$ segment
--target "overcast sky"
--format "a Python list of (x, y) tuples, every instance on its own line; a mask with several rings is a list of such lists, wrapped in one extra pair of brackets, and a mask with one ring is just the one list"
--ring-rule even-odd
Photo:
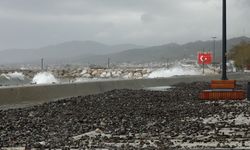
[[(74, 40), (92, 40), (108, 44), (112, 44), (131, 43), (143, 45), (154, 45), (165, 44), (171, 42), (184, 43), (199, 40), (210, 40), (212, 36), (216, 36), (221, 40), (221, 12), (222, 0), (0, 0), (0, 49), (11, 48), (25, 48), (38, 47)], [(228, 4), (228, 37), (245, 36), (250, 36), (250, 0), (227, 0)]]

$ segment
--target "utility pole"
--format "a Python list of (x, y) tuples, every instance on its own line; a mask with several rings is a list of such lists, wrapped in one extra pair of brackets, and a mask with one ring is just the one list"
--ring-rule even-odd
[(44, 69), (44, 60), (45, 59), (41, 58), (41, 71), (45, 70)]
[(227, 50), (226, 51), (227, 47), (227, 25), (226, 27), (227, 22), (225, 21), (227, 21), (226, 16), (226, 0), (222, 0), (223, 5), (222, 14), (222, 80), (228, 80), (227, 75), (227, 65), (226, 67), (227, 58), (226, 54)]
[(109, 69), (110, 67), (110, 58), (108, 58), (107, 68)]
[(215, 64), (216, 63), (215, 58), (215, 41), (217, 37), (212, 37), (213, 41), (213, 64)]
[(167, 63), (167, 69), (169, 69), (169, 58), (166, 59)]

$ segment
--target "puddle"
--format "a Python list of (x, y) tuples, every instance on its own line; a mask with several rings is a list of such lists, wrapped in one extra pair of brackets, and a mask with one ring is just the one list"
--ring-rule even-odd
[(174, 88), (171, 86), (158, 86), (154, 87), (149, 87), (143, 88), (144, 90), (155, 91), (166, 91), (170, 89), (170, 88)]

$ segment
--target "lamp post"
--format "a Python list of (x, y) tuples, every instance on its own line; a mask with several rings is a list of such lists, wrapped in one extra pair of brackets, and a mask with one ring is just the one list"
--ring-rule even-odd
[(227, 68), (226, 63), (227, 59), (226, 56), (227, 40), (227, 34), (226, 30), (227, 32), (226, 23), (226, 0), (222, 0), (223, 7), (222, 12), (222, 80), (228, 80), (226, 72)]
[(41, 58), (41, 71), (44, 71), (44, 60), (45, 59)]
[(107, 68), (109, 69), (110, 67), (110, 58), (108, 58)]
[(212, 37), (213, 41), (213, 64), (215, 64), (216, 63), (215, 58), (215, 39), (218, 37)]

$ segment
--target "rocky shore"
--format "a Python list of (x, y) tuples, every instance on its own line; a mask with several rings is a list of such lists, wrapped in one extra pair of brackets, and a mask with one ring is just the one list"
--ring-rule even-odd
[[(250, 103), (247, 101), (203, 101), (198, 99), (198, 93), (202, 90), (208, 88), (208, 83), (202, 82), (196, 82), (191, 84), (181, 83), (173, 86), (174, 88), (164, 91), (132, 90), (127, 89), (110, 91), (102, 94), (85, 96), (73, 97), (39, 105), (25, 108), (4, 110), (0, 110), (0, 148), (10, 147), (31, 148), (39, 148), (82, 149), (88, 148), (93, 149), (97, 148), (120, 149), (160, 149), (191, 148), (250, 148)], [(245, 82), (239, 82), (238, 88), (246, 89)]]
[[(96, 68), (76, 68), (74, 69), (57, 69), (47, 70), (47, 71), (52, 73), (56, 78), (62, 79), (66, 79), (85, 78), (116, 78), (135, 79), (139, 79), (147, 77), (154, 69), (146, 68), (139, 68), (125, 69), (127, 68), (119, 69), (110, 69), (104, 68), (100, 69)], [(38, 73), (43, 71), (39, 70), (0, 70), (0, 75), (3, 74), (5, 74), (17, 72), (23, 73), (24, 76), (31, 79)]]

